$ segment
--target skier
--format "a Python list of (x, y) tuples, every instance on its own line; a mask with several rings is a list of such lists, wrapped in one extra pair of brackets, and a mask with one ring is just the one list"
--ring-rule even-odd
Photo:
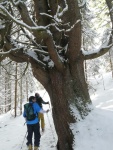
[[(42, 108), (42, 104), (49, 104), (49, 102), (45, 102), (41, 97), (39, 94), (40, 93), (35, 93), (36, 101), (38, 105)], [(40, 122), (41, 122), (41, 127), (43, 133), (45, 129), (45, 127), (44, 114), (40, 113), (38, 113), (38, 117)]]
[(39, 122), (38, 115), (36, 115), (40, 112), (41, 113), (47, 113), (49, 110), (46, 111), (39, 107), (39, 106), (36, 102), (36, 98), (34, 96), (30, 96), (29, 99), (29, 103), (25, 104), (24, 107), (24, 111), (23, 115), (26, 120), (27, 126), (28, 135), (27, 138), (27, 143), (26, 143), (28, 147), (28, 150), (33, 150), (32, 147), (32, 138), (34, 132), (34, 150), (38, 150), (38, 149), (40, 142), (40, 131)]

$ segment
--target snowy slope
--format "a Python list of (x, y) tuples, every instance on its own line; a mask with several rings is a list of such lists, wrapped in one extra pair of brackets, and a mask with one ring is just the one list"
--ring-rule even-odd
[[(108, 73), (104, 75), (104, 83), (101, 78), (97, 78), (97, 81), (93, 80), (95, 79), (90, 79), (93, 84), (93, 86), (98, 90), (94, 93), (91, 93), (91, 97), (94, 107), (93, 111), (83, 120), (81, 120), (76, 124), (75, 124), (73, 128), (73, 132), (75, 136), (75, 139), (74, 150), (113, 150), (113, 80), (111, 77), (111, 73)], [(24, 125), (24, 120), (22, 116), (19, 116), (15, 118), (11, 117), (10, 112), (9, 113), (1, 115), (0, 118), (0, 150), (26, 150), (26, 138), (23, 144), (23, 147), (21, 148), (24, 138), (26, 131), (26, 125)], [(54, 128), (52, 119), (51, 115), (51, 111), (47, 114), (49, 115), (45, 114), (46, 128), (45, 133), (42, 135), (41, 140), (40, 150), (56, 150), (55, 146), (57, 141), (57, 138), (55, 133), (54, 132)], [(49, 99), (48, 95), (42, 91), (40, 93), (43, 97), (45, 101), (48, 101)], [(49, 107), (45, 106), (44, 109), (48, 109)], [(96, 84), (98, 80), (99, 84)]]
[[(104, 75), (104, 83), (102, 79), (103, 78), (97, 78), (96, 77), (97, 81), (95, 81), (95, 79), (92, 79), (92, 82), (95, 89), (97, 89), (98, 90), (94, 93), (96, 94), (91, 94), (91, 97), (94, 107), (93, 111), (84, 119), (86, 120), (81, 120), (75, 127), (73, 133), (74, 131), (75, 137), (75, 142), (74, 149), (77, 150), (113, 150), (113, 80), (111, 76), (111, 73), (108, 73)], [(97, 84), (97, 82), (98, 81), (99, 84)]]

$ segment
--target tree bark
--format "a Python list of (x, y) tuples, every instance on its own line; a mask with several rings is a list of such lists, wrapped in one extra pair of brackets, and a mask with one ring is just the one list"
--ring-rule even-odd
[[(87, 114), (90, 109), (87, 108), (89, 107), (85, 107), (91, 102), (88, 92), (88, 88), (87, 90), (86, 88), (86, 86), (82, 86), (85, 82), (84, 73), (82, 69), (78, 71), (79, 70), (75, 68), (77, 82), (79, 83), (75, 84), (73, 77), (72, 71), (70, 71), (69, 65), (67, 65), (63, 73), (62, 73), (55, 69), (49, 70), (49, 74), (50, 78), (49, 82), (45, 84), (42, 83), (47, 91), (50, 97), (52, 106), (53, 106), (53, 116), (55, 127), (58, 137), (58, 142), (57, 146), (58, 150), (73, 150), (73, 147), (72, 147), (74, 139), (73, 140), (74, 137), (72, 132), (70, 128), (70, 124), (76, 122), (76, 114), (73, 115), (72, 112), (72, 106), (76, 109), (78, 109), (78, 111), (82, 117)], [(84, 65), (81, 63), (79, 65), (80, 68), (80, 65)], [(38, 76), (34, 76), (37, 78), (38, 78)], [(75, 90), (75, 86), (76, 88), (78, 90)], [(81, 89), (81, 88), (85, 88), (85, 89)], [(87, 101), (86, 99), (87, 96)]]

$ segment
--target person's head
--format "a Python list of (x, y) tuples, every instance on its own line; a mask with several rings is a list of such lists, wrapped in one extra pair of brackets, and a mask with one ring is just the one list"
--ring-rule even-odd
[(36, 102), (36, 98), (34, 96), (30, 96), (29, 98), (29, 102)]
[(39, 93), (35, 93), (35, 97), (39, 97)]

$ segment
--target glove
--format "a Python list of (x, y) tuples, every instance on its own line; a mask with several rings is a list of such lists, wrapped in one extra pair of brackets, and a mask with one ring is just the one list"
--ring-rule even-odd
[(50, 110), (49, 109), (45, 112), (48, 113)]

